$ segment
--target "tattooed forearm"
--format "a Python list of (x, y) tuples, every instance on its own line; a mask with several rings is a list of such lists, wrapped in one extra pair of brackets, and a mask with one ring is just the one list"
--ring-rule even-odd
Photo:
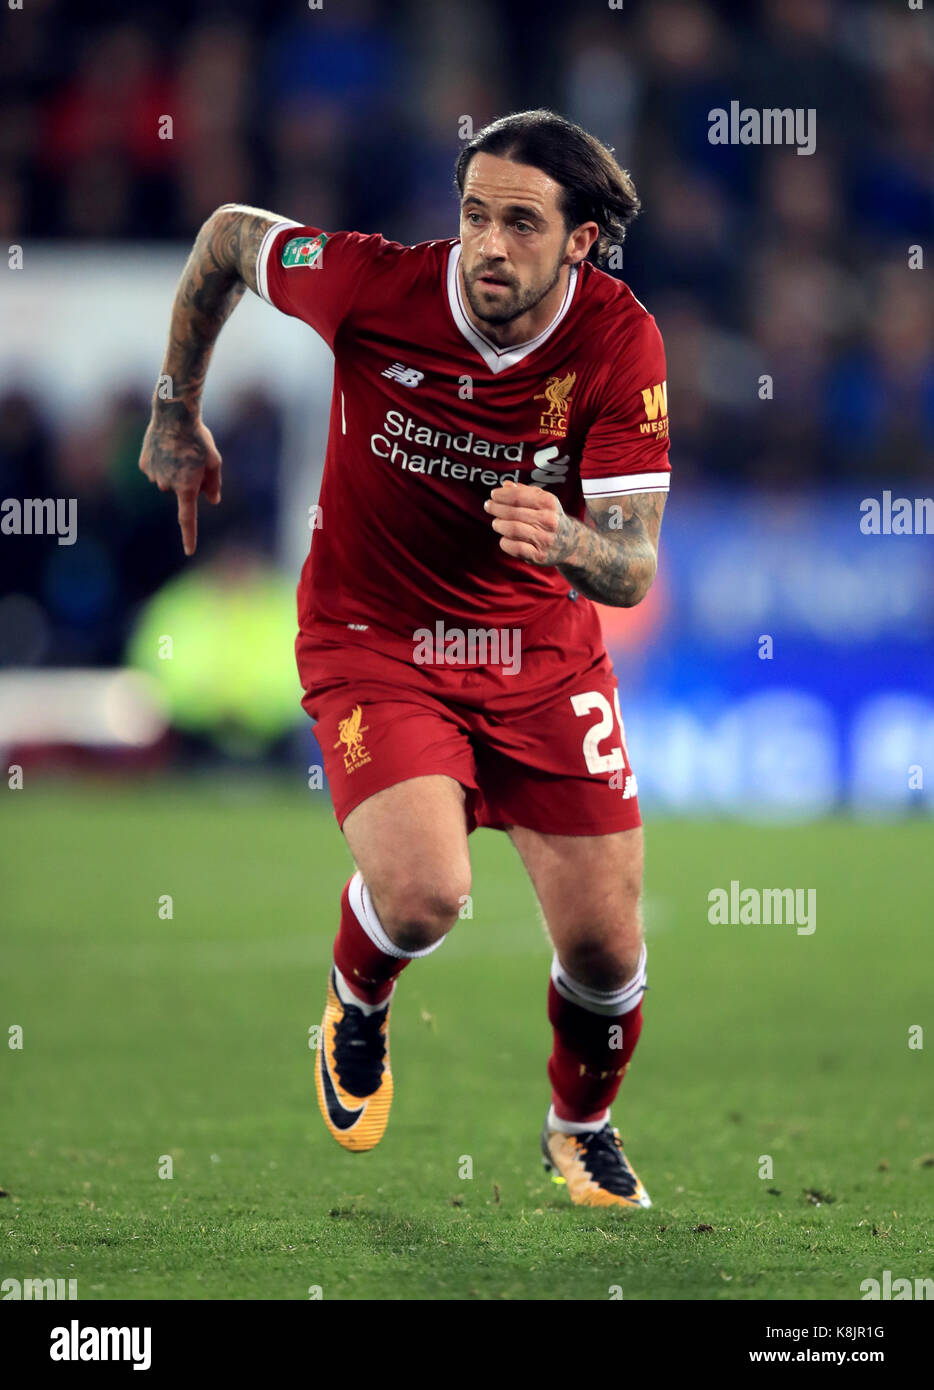
[(194, 552), (197, 535), (197, 497), (203, 493), (212, 503), (220, 501), (221, 459), (209, 430), (201, 420), (201, 396), (213, 348), (222, 327), (247, 288), (256, 289), (255, 264), (258, 249), (270, 225), (285, 220), (273, 214), (233, 203), (219, 208), (202, 226), (178, 285), (171, 316), (169, 339), (159, 382), (153, 396), (151, 418), (142, 443), (139, 466), (142, 472), (163, 491), (174, 490), (179, 497), (179, 519), (187, 555)]
[(631, 607), (642, 601), (651, 586), (657, 567), (657, 548), (665, 497), (665, 493), (640, 493), (618, 498), (596, 498), (587, 500), (587, 511), (594, 525), (587, 525), (566, 516), (561, 517), (558, 535), (562, 553), (557, 563), (562, 574), (580, 592), (589, 598), (612, 606)]
[(208, 365), (218, 334), (248, 286), (255, 291), (255, 263), (258, 249), (269, 226), (283, 219), (272, 213), (231, 203), (216, 210), (201, 228), (181, 278), (173, 306), (168, 344), (161, 375), (171, 383), (170, 393), (157, 390), (153, 403), (153, 410), (168, 421), (197, 419)]

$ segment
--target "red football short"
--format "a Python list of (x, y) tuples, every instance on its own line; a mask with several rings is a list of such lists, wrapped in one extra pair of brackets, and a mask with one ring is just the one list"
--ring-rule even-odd
[[(296, 651), (306, 710), (314, 721), (338, 823), (366, 798), (398, 782), (430, 774), (448, 775), (465, 788), (469, 832), (478, 826), (501, 828), (517, 824), (546, 834), (606, 835), (642, 824), (619, 708), (617, 681), (603, 643), (593, 604), (567, 599), (534, 624), (503, 638), (495, 660), (469, 665), (471, 628), (463, 629), (461, 652), (453, 618), (422, 647), (420, 663), (413, 659), (415, 644), (371, 627), (361, 631), (323, 623), (298, 633)], [(474, 646), (473, 655), (488, 658), (492, 650)]]

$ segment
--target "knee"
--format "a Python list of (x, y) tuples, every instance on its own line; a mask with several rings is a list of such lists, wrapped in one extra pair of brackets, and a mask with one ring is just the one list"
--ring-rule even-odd
[(469, 877), (451, 873), (434, 878), (399, 876), (381, 886), (377, 893), (371, 892), (382, 926), (392, 942), (401, 950), (412, 952), (426, 949), (444, 937), (457, 920), (469, 892)]
[(642, 937), (628, 934), (615, 939), (600, 935), (589, 937), (585, 935), (561, 951), (559, 959), (563, 969), (571, 979), (589, 988), (603, 992), (620, 990), (635, 979), (640, 967), (642, 948)]

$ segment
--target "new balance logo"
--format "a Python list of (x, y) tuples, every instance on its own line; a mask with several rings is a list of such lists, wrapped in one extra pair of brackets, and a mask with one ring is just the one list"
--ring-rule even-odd
[(395, 362), (383, 371), (380, 375), (394, 380), (401, 384), (411, 388), (417, 387), (424, 378), (425, 374), (398, 362)]

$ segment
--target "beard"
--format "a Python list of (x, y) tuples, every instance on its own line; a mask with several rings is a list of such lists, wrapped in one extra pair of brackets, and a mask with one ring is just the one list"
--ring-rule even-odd
[(558, 282), (563, 262), (563, 257), (556, 262), (551, 277), (537, 284), (523, 288), (511, 277), (503, 277), (508, 285), (507, 294), (496, 296), (492, 302), (485, 297), (483, 288), (476, 283), (482, 275), (489, 274), (498, 277), (502, 273), (491, 267), (481, 266), (463, 277), (466, 296), (471, 310), (478, 319), (491, 325), (505, 325), (533, 309), (548, 295)]

